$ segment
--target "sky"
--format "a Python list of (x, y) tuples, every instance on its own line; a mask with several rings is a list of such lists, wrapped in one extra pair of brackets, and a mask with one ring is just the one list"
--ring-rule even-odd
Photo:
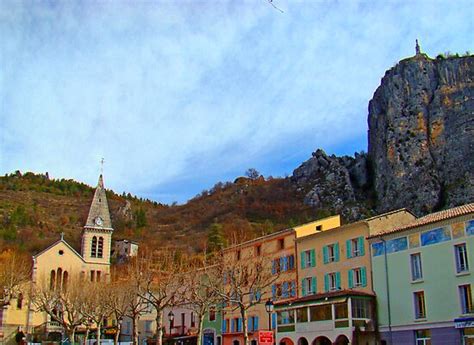
[(414, 55), (416, 37), (420, 42), (422, 50), (432, 57), (445, 52), (464, 53), (474, 47), (474, 1), (354, 1), (350, 0), (312, 1), (273, 0), (274, 7), (266, 0), (232, 1), (34, 1), (4, 0), (0, 5), (0, 173), (23, 172), (49, 173), (51, 178), (71, 178), (95, 186), (101, 168), (100, 159), (105, 158), (103, 170), (106, 187), (164, 203), (184, 202), (219, 181), (232, 181), (251, 167), (266, 176), (288, 176), (319, 147), (329, 154), (348, 155), (367, 150), (367, 106), (384, 73), (401, 59)]

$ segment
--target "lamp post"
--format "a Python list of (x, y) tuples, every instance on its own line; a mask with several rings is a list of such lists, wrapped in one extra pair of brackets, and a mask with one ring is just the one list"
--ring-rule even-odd
[(269, 299), (265, 304), (265, 308), (267, 312), (269, 315), (268, 321), (269, 325), (269, 330), (272, 330), (271, 323), (271, 316), (274, 309), (274, 305), (271, 299)]
[(173, 325), (174, 315), (171, 309), (169, 313), (168, 312), (169, 328), (170, 328), (169, 330), (169, 334), (171, 337), (172, 329)]

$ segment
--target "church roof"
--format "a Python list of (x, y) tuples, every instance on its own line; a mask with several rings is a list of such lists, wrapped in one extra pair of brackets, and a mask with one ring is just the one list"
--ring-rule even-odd
[(64, 243), (66, 246), (66, 247), (70, 249), (72, 253), (78, 257), (83, 261), (84, 261), (84, 258), (68, 243), (64, 240), (63, 234), (62, 233), (60, 239), (53, 243), (49, 246), (35, 255), (33, 255), (34, 260), (35, 259), (37, 258), (48, 251), (55, 246), (60, 243)]
[(103, 178), (102, 173), (99, 177), (98, 184), (96, 189), (94, 195), (90, 208), (85, 227), (90, 228), (108, 229), (112, 229), (112, 225), (106, 195), (106, 191), (104, 187)]

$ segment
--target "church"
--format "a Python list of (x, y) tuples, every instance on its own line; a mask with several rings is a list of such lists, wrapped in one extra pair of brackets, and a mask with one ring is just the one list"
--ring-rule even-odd
[[(58, 240), (42, 251), (33, 256), (32, 284), (48, 284), (52, 288), (62, 288), (66, 286), (73, 276), (79, 276), (83, 279), (87, 279), (93, 282), (110, 280), (110, 261), (113, 229), (102, 175), (100, 175), (98, 182), (90, 207), (87, 219), (82, 231), (82, 237), (80, 253), (65, 241), (62, 234)], [(33, 304), (21, 295), (16, 300), (12, 301), (8, 307), (0, 311), (0, 324), (3, 334), (0, 334), (0, 343), (7, 344), (14, 344), (16, 335), (20, 329), (26, 334), (41, 334), (50, 336), (61, 332), (61, 328), (57, 322), (51, 321), (46, 313), (35, 312)]]

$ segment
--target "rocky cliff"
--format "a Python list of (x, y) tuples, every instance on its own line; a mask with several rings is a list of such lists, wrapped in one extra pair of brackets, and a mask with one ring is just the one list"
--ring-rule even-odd
[(368, 153), (349, 157), (327, 156), (322, 150), (317, 150), (312, 157), (293, 172), (292, 180), (298, 188), (306, 192), (305, 202), (313, 206), (328, 208), (342, 213), (352, 220), (363, 217), (372, 212), (378, 213), (406, 206), (418, 215), (474, 201), (474, 56), (456, 57), (431, 59), (424, 54), (418, 52), (414, 57), (400, 61), (396, 66), (387, 71), (369, 104), (368, 124), (369, 128)]

